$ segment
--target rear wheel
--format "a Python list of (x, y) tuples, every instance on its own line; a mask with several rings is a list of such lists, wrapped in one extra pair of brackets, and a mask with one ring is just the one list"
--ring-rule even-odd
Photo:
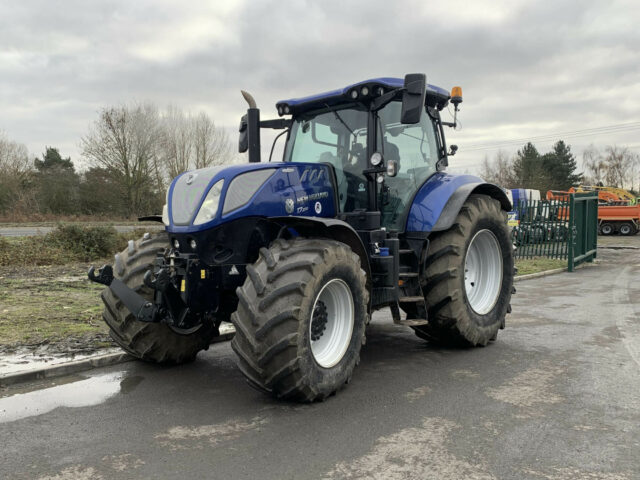
[(637, 232), (637, 230), (633, 224), (628, 222), (627, 222), (620, 224), (619, 229), (620, 234), (626, 236), (635, 235)]
[[(150, 323), (138, 321), (116, 296), (107, 288), (101, 294), (105, 307), (103, 318), (109, 327), (111, 336), (118, 345), (136, 358), (156, 363), (175, 364), (192, 361), (198, 352), (208, 347), (217, 330), (211, 321), (187, 331), (176, 329), (160, 323)], [(147, 234), (141, 239), (137, 241), (130, 240), (127, 249), (115, 256), (114, 275), (149, 301), (153, 301), (153, 291), (142, 283), (144, 274), (151, 269), (157, 254), (170, 246), (166, 232), (162, 232), (154, 235)]]
[(367, 310), (369, 297), (366, 285), (366, 273), (361, 269), (359, 257), (346, 245), (332, 240), (297, 238), (293, 240), (277, 240), (269, 249), (263, 248), (256, 263), (247, 267), (247, 278), (243, 286), (237, 289), (238, 309), (231, 318), (237, 332), (231, 344), (238, 357), (238, 365), (250, 383), (279, 397), (307, 402), (324, 399), (348, 382), (359, 359), (368, 314)]
[(613, 224), (609, 223), (602, 223), (600, 227), (600, 233), (603, 235), (612, 235), (614, 232), (614, 228)]
[(422, 280), (428, 311), (429, 324), (413, 327), (419, 337), (444, 343), (469, 346), (484, 345), (496, 338), (498, 330), (504, 326), (505, 318), (510, 308), (509, 304), (513, 287), (514, 266), (512, 252), (513, 248), (506, 223), (506, 214), (502, 211), (498, 201), (484, 195), (471, 195), (462, 207), (454, 224), (449, 230), (433, 234), (430, 238), (426, 261), (426, 268)]

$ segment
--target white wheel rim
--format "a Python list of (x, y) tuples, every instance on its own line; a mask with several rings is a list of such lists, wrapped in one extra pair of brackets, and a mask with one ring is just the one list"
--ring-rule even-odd
[[(354, 322), (354, 303), (350, 288), (342, 279), (334, 279), (325, 284), (315, 299), (311, 313), (311, 319), (309, 323), (309, 333), (312, 354), (317, 364), (325, 368), (331, 368), (340, 362), (347, 350), (352, 337)], [(326, 312), (325, 316), (322, 312), (323, 306)], [(324, 323), (325, 328), (321, 329)]]
[(466, 296), (472, 309), (478, 314), (483, 315), (491, 311), (497, 302), (501, 290), (503, 273), (503, 267), (501, 251), (497, 238), (490, 230), (484, 229), (476, 233), (469, 245), (465, 258), (465, 274), (464, 279)]
[(603, 234), (607, 234), (611, 233), (612, 229), (609, 225), (606, 225), (602, 227), (602, 230)]
[(620, 232), (624, 235), (630, 233), (631, 229), (628, 225), (624, 225), (620, 227)]

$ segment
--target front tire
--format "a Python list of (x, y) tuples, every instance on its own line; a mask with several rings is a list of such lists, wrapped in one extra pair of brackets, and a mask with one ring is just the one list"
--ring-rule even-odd
[[(117, 297), (107, 288), (100, 294), (105, 306), (103, 318), (109, 327), (111, 336), (118, 345), (134, 357), (149, 362), (165, 364), (178, 364), (193, 361), (199, 351), (207, 348), (217, 331), (212, 322), (203, 324), (197, 329), (186, 334), (179, 332), (164, 324), (138, 321)], [(149, 301), (153, 301), (153, 291), (143, 283), (144, 274), (153, 268), (153, 263), (158, 253), (169, 247), (169, 241), (166, 232), (151, 235), (147, 234), (137, 242), (130, 240), (127, 249), (115, 256), (114, 275)]]
[(513, 288), (514, 267), (513, 256), (513, 247), (506, 223), (506, 213), (501, 210), (500, 202), (488, 196), (472, 194), (461, 209), (454, 224), (449, 230), (433, 234), (430, 239), (422, 280), (428, 311), (429, 324), (423, 326), (413, 327), (419, 337), (447, 344), (466, 346), (483, 346), (497, 337), (498, 330), (504, 327), (506, 314), (510, 311), (510, 301)]
[(601, 234), (606, 236), (611, 235), (613, 234), (615, 230), (613, 224), (609, 223), (602, 223), (600, 227), (600, 232)]
[(238, 310), (230, 317), (237, 331), (231, 344), (238, 357), (238, 366), (250, 383), (281, 398), (307, 402), (321, 400), (334, 393), (349, 381), (357, 364), (367, 322), (369, 294), (366, 285), (366, 275), (360, 266), (360, 259), (347, 245), (332, 240), (297, 238), (293, 240), (276, 240), (269, 249), (262, 248), (255, 264), (247, 267), (247, 277), (243, 286), (237, 289)]

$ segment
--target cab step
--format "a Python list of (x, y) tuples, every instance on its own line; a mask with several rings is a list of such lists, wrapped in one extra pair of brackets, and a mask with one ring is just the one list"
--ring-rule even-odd
[[(412, 327), (412, 326), (416, 326), (425, 325), (428, 323), (427, 319), (402, 319), (401, 317), (400, 310), (398, 304), (393, 303), (390, 307), (394, 324)], [(403, 298), (416, 298), (424, 302), (424, 297), (404, 297), (400, 299), (401, 302)]]
[(419, 326), (428, 324), (428, 320), (424, 319), (402, 319), (398, 322), (393, 322), (396, 324), (412, 327), (410, 326)]
[(401, 297), (397, 300), (401, 303), (409, 303), (424, 302), (424, 297), (420, 296), (409, 296), (405, 297)]
[(400, 278), (416, 278), (418, 277), (418, 273), (412, 272), (400, 272), (399, 275)]

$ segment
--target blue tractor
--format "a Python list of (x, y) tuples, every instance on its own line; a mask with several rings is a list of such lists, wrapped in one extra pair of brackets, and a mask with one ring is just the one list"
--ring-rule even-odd
[[(443, 127), (456, 125), (441, 119), (440, 112), (451, 102), (457, 111), (463, 96), (458, 86), (450, 92), (426, 83), (425, 74), (408, 74), (403, 78), (375, 78), (322, 94), (277, 102), (278, 119), (262, 120), (252, 96), (242, 92), (250, 107), (240, 123), (239, 151), (248, 153), (249, 164), (210, 167), (181, 174), (171, 182), (162, 216), (166, 231), (129, 242), (128, 248), (116, 256), (114, 265), (90, 270), (88, 277), (109, 287), (103, 291), (104, 317), (116, 342), (135, 357), (160, 364), (192, 361), (200, 350), (207, 349), (223, 322), (233, 322), (236, 332), (231, 344), (243, 374), (252, 385), (282, 398), (308, 402), (325, 399), (351, 380), (373, 310), (389, 307), (394, 323), (411, 327), (419, 337), (430, 341), (467, 346), (483, 346), (495, 339), (510, 309), (514, 270), (511, 241), (505, 218), (512, 206), (502, 189), (471, 175), (450, 175), (444, 171), (457, 146), (446, 147)], [(261, 162), (260, 129), (281, 129), (286, 141), (282, 162)]]

